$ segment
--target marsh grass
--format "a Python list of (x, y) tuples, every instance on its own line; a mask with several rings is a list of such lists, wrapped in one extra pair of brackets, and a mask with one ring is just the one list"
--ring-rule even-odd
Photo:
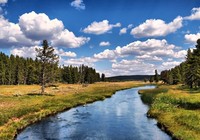
[(157, 88), (153, 89), (149, 89), (139, 90), (139, 94), (143, 95), (141, 97), (141, 98), (143, 102), (144, 103), (150, 105), (152, 104), (157, 94), (164, 93), (165, 93), (169, 90), (166, 88)]
[[(49, 86), (46, 90), (47, 94), (39, 94), (40, 87), (36, 85), (26, 86), (0, 86), (1, 92), (2, 96), (0, 96), (0, 140), (9, 140), (14, 139), (14, 137), (20, 130), (24, 128), (28, 125), (40, 120), (45, 117), (54, 114), (71, 108), (77, 106), (82, 105), (93, 102), (99, 100), (103, 100), (107, 97), (111, 97), (116, 91), (133, 87), (144, 85), (146, 83), (140, 82), (122, 82), (112, 83), (105, 82), (88, 85), (86, 88), (81, 85), (60, 84), (56, 87), (57, 89), (55, 90), (55, 87)], [(15, 96), (16, 91), (20, 92), (20, 96)]]
[[(199, 140), (200, 138), (200, 96), (199, 92), (195, 91), (194, 92), (185, 88), (178, 86), (160, 86), (160, 87), (153, 90), (154, 92), (151, 90), (140, 91), (141, 95), (144, 99), (143, 101), (151, 104), (150, 110), (148, 111), (148, 115), (157, 119), (160, 125), (164, 127), (167, 132), (168, 132), (174, 137), (178, 139), (185, 140)], [(147, 100), (146, 98), (152, 98)], [(164, 90), (165, 92), (162, 91)]]

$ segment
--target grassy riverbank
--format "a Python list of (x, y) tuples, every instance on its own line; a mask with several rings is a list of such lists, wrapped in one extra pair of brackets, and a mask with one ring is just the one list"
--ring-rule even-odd
[(155, 89), (145, 90), (140, 90), (139, 92), (143, 101), (151, 106), (149, 112), (148, 110), (148, 115), (157, 119), (159, 123), (159, 126), (164, 129), (168, 132), (175, 138), (183, 140), (199, 140), (200, 138), (200, 92), (198, 91), (191, 91), (182, 87), (178, 86), (159, 86), (159, 87)]
[(27, 85), (11, 86), (0, 86), (0, 140), (10, 140), (14, 138), (18, 131), (22, 129), (28, 125), (37, 121), (49, 115), (51, 115), (76, 106), (81, 105), (99, 100), (102, 100), (113, 95), (116, 91), (133, 87), (144, 85), (144, 83), (140, 82), (119, 82), (115, 83), (98, 83), (89, 85), (86, 87), (81, 85), (77, 85), (59, 84), (58, 87), (48, 87), (45, 91), (49, 94), (42, 95), (38, 94), (40, 90), (40, 87), (36, 85), (32, 85), (28, 86)]

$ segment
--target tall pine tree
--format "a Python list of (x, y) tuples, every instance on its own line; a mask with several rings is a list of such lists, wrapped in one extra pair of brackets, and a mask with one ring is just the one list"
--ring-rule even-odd
[(42, 66), (41, 71), (41, 81), (40, 79), (41, 86), (41, 93), (44, 93), (45, 91), (45, 86), (47, 82), (51, 82), (49, 81), (52, 75), (51, 74), (51, 66), (54, 64), (58, 63), (58, 57), (55, 53), (54, 55), (54, 50), (52, 46), (51, 48), (48, 44), (47, 40), (43, 40), (42, 46), (44, 47), (37, 49), (36, 48), (37, 54), (38, 52), (37, 57), (41, 63)]

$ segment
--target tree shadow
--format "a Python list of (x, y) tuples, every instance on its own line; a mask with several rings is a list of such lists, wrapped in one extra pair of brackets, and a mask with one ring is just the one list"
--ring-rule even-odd
[(44, 94), (38, 93), (29, 93), (26, 95), (31, 96), (54, 96), (56, 95), (45, 93)]

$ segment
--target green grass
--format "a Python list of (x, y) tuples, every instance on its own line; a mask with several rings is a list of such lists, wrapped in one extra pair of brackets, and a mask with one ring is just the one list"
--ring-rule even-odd
[[(99, 100), (103, 100), (107, 97), (111, 97), (116, 91), (133, 87), (144, 85), (144, 83), (140, 82), (120, 82), (116, 83), (99, 83), (90, 85), (87, 87), (83, 87), (80, 85), (66, 85), (62, 84), (57, 87), (56, 93), (52, 87), (48, 87), (46, 90), (48, 94), (43, 95), (39, 95), (38, 92), (32, 93), (33, 90), (37, 91), (39, 87), (35, 85), (31, 86), (12, 86), (9, 89), (9, 86), (0, 86), (1, 90), (0, 103), (0, 140), (9, 140), (14, 139), (14, 137), (18, 132), (20, 130), (24, 128), (28, 125), (40, 120), (45, 117), (71, 108), (77, 106), (82, 105), (93, 102)], [(17, 91), (21, 92), (20, 96), (16, 96), (13, 94)], [(20, 91), (21, 87), (24, 88)]]
[[(141, 97), (146, 99), (142, 100), (144, 101), (151, 104), (150, 110), (148, 112), (149, 116), (156, 118), (161, 125), (165, 127), (166, 131), (168, 131), (174, 137), (178, 139), (185, 140), (199, 140), (200, 138), (200, 95), (198, 92), (194, 93), (195, 92), (190, 93), (190, 90), (182, 89), (181, 87), (177, 86), (160, 86), (160, 87), (153, 90), (154, 92), (150, 90), (141, 91)], [(148, 98), (152, 98), (147, 100), (146, 100), (147, 97)]]
[(143, 95), (141, 97), (141, 98), (143, 102), (149, 105), (151, 105), (153, 102), (157, 94), (164, 93), (165, 93), (169, 90), (166, 88), (157, 88), (153, 89), (149, 89), (139, 90), (139, 94)]

